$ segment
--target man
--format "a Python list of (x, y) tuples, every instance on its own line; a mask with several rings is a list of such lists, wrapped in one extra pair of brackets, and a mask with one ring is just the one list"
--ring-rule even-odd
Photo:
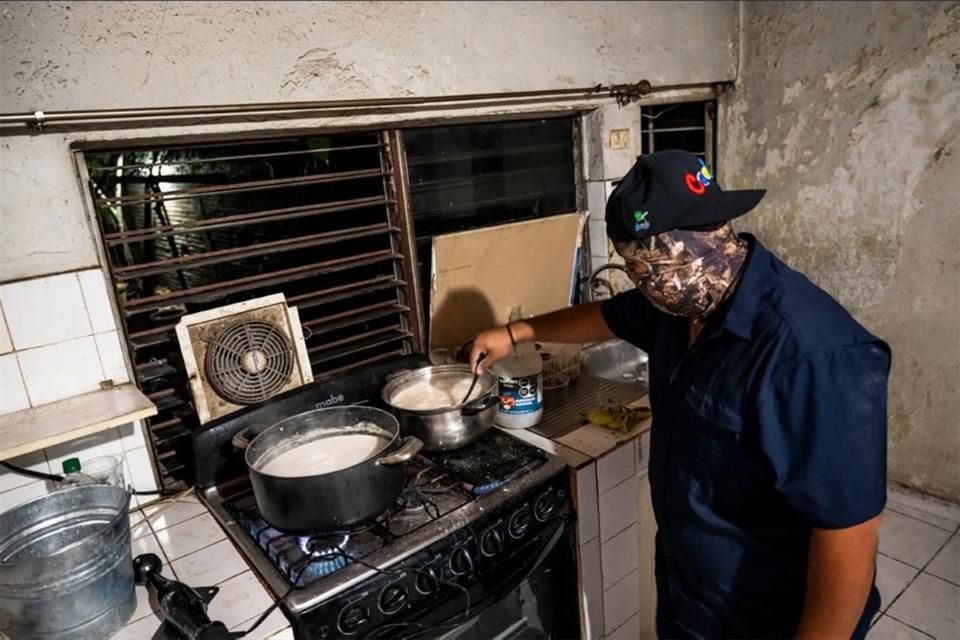
[[(837, 638), (864, 637), (880, 601), (874, 582), (879, 518), (886, 499), (886, 389), (891, 355), (885, 343), (868, 333), (830, 296), (775, 257), (751, 235), (734, 233), (729, 221), (756, 207), (764, 191), (723, 191), (700, 159), (682, 151), (667, 151), (642, 156), (611, 195), (606, 212), (607, 231), (638, 288), (601, 303), (586, 304), (484, 332), (475, 338), (471, 363), (484, 351), (486, 368), (521, 341), (590, 342), (621, 337), (650, 355), (650, 397), (653, 417), (649, 480), (659, 529), (656, 542), (657, 626), (660, 638)], [(825, 214), (816, 224), (843, 224)]]

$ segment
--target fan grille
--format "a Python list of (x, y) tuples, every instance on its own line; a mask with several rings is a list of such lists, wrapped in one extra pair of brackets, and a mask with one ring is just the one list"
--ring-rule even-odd
[(279, 391), (289, 382), (294, 363), (293, 346), (280, 328), (271, 323), (254, 320), (240, 320), (229, 325), (217, 334), (208, 344), (205, 356), (205, 376), (216, 393), (230, 402), (241, 405), (248, 405), (266, 400)]

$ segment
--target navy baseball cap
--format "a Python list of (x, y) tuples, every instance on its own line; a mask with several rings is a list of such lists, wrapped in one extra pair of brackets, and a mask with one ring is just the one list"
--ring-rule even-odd
[(625, 242), (648, 237), (668, 230), (692, 228), (721, 223), (737, 218), (754, 208), (765, 194), (765, 190), (723, 191), (705, 163), (695, 155), (685, 151), (668, 150), (639, 156), (637, 161), (611, 194), (606, 205), (606, 223), (608, 236), (615, 242)]

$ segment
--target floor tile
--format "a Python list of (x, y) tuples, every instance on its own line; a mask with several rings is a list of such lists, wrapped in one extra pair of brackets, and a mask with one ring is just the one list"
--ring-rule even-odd
[(111, 640), (150, 640), (160, 627), (161, 621), (154, 613), (133, 622), (124, 627), (118, 632), (112, 636)]
[(229, 629), (261, 615), (274, 601), (260, 583), (253, 573), (248, 571), (232, 578), (220, 584), (220, 591), (210, 604), (208, 610), (208, 614), (211, 619), (223, 622)]
[[(129, 624), (155, 613), (159, 608), (154, 598), (151, 597), (150, 592), (145, 586), (135, 586), (137, 601), (137, 607), (129, 622)], [(159, 620), (159, 616), (153, 615), (154, 619)]]
[(960, 587), (922, 572), (892, 606), (886, 611), (889, 615), (936, 638), (947, 639), (960, 638)]
[(139, 555), (147, 553), (151, 553), (158, 556), (163, 563), (162, 572), (166, 577), (175, 578), (176, 576), (175, 571), (173, 571), (167, 556), (156, 537), (152, 533), (131, 541), (132, 560)]
[[(267, 640), (282, 640), (286, 638), (293, 640), (293, 634), (288, 621), (283, 612), (278, 609), (273, 611), (261, 625), (251, 634), (247, 638)], [(245, 630), (250, 628), (261, 615), (259, 614), (231, 628), (232, 631)]]
[(892, 500), (888, 500), (887, 509), (905, 515), (948, 531), (953, 532), (958, 529), (958, 523), (947, 518), (921, 510), (909, 505), (899, 503)]
[(173, 563), (175, 571), (181, 581), (194, 586), (212, 586), (250, 569), (228, 538), (180, 558)]
[(881, 524), (879, 549), (883, 554), (920, 569), (930, 561), (940, 548), (951, 537), (950, 533), (934, 526), (895, 512), (888, 510), (884, 512)]
[(960, 505), (947, 502), (892, 485), (888, 490), (888, 501), (906, 505), (951, 521), (960, 526)]
[(168, 558), (172, 561), (180, 558), (199, 549), (206, 547), (225, 538), (224, 532), (209, 513), (201, 515), (156, 532), (156, 536)]
[(914, 577), (919, 573), (919, 569), (912, 567), (897, 560), (878, 554), (877, 561), (877, 576), (876, 583), (881, 595), (882, 608), (886, 609), (903, 591)]
[(173, 503), (168, 502), (148, 506), (143, 509), (147, 513), (152, 527), (156, 532), (207, 512), (206, 508), (201, 504), (195, 496), (188, 495)]
[(954, 583), (960, 586), (960, 534), (955, 534), (953, 537), (926, 568), (926, 572)]
[(137, 510), (130, 513), (131, 540), (135, 540), (144, 536), (153, 533), (148, 523), (144, 517), (141, 511)]
[(894, 619), (887, 615), (882, 615), (870, 630), (868, 634), (869, 640), (930, 640), (930, 636), (912, 628)]

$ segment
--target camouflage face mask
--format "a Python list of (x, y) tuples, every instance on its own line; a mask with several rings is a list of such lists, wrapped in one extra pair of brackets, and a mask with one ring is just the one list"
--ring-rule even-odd
[(617, 244), (616, 249), (624, 258), (632, 280), (657, 309), (672, 315), (699, 318), (705, 317), (717, 308), (736, 278), (746, 257), (746, 243), (738, 237), (729, 223), (710, 230), (672, 230), (643, 239)]

